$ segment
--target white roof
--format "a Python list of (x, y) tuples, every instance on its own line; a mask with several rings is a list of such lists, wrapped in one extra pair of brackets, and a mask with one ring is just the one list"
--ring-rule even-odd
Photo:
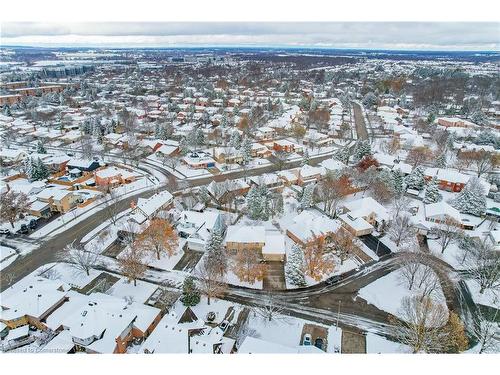
[(341, 170), (347, 167), (346, 166), (346, 165), (340, 161), (333, 158), (322, 161), (320, 164), (323, 167), (327, 170), (334, 171)]
[(460, 222), (461, 222), (461, 215), (459, 211), (445, 202), (441, 201), (436, 203), (425, 205), (425, 210), (426, 218), (430, 218), (446, 216), (450, 217)]
[(425, 176), (435, 177), (439, 180), (442, 180), (455, 183), (461, 183), (466, 184), (472, 176), (467, 175), (451, 169), (431, 168), (427, 168), (425, 171)]
[(358, 231), (368, 230), (369, 229), (374, 229), (372, 228), (374, 227), (361, 217), (352, 217), (349, 212), (345, 214), (341, 215), (340, 214), (339, 218), (354, 229)]
[(172, 194), (166, 190), (160, 192), (147, 199), (140, 198), (138, 199), (137, 208), (138, 210), (149, 218), (150, 217), (157, 212), (160, 208), (169, 203), (173, 200)]
[(15, 340), (24, 336), (27, 336), (29, 333), (29, 325), (25, 325), (14, 329), (10, 329), (7, 336), (5, 340), (9, 341), (11, 340)]
[(226, 233), (226, 242), (249, 243), (265, 243), (266, 238), (265, 233), (265, 226), (252, 226), (236, 225), (228, 226)]
[(297, 237), (306, 244), (315, 234), (316, 236), (329, 233), (334, 232), (340, 227), (339, 223), (316, 211), (308, 210), (304, 210), (293, 219), (293, 223), (287, 227), (287, 230)]
[(285, 236), (277, 231), (267, 231), (265, 235), (265, 244), (262, 250), (262, 254), (285, 254)]
[(349, 212), (350, 215), (355, 218), (358, 217), (365, 217), (370, 215), (370, 214), (374, 213), (377, 218), (382, 220), (386, 220), (389, 218), (389, 214), (386, 208), (371, 197), (367, 197), (346, 203), (344, 206)]

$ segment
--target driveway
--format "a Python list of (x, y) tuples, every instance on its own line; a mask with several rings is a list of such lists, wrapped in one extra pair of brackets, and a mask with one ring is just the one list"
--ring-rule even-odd
[(263, 290), (282, 290), (286, 289), (285, 277), (284, 270), (284, 263), (279, 261), (266, 261), (267, 267), (267, 271), (266, 275), (263, 280)]
[(366, 334), (343, 329), (342, 336), (341, 353), (352, 354), (366, 354)]
[(190, 250), (186, 247), (184, 250), (184, 254), (178, 262), (173, 268), (175, 270), (190, 272), (193, 270), (202, 257), (203, 256), (203, 252), (196, 251)]

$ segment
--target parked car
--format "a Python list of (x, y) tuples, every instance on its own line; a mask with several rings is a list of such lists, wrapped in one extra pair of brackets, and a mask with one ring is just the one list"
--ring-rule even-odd
[(28, 233), (29, 231), (28, 226), (26, 224), (22, 224), (20, 228), (17, 232), (17, 233), (24, 234)]
[(216, 316), (215, 312), (209, 312), (207, 315), (206, 320), (209, 322), (213, 322), (215, 320)]
[(303, 340), (303, 345), (306, 346), (311, 346), (312, 344), (312, 336), (309, 334), (305, 334)]
[(11, 234), (10, 230), (6, 228), (1, 228), (0, 231), (0, 235), (6, 235), (6, 236)]
[(229, 322), (226, 320), (222, 321), (219, 325), (219, 328), (224, 332), (226, 331), (229, 325)]
[(32, 230), (36, 229), (37, 225), (37, 221), (34, 219), (30, 220), (30, 221), (28, 225), (29, 229), (33, 229)]
[(324, 340), (322, 338), (318, 337), (319, 338), (316, 338), (314, 345), (315, 346), (320, 349), (323, 350)]
[(325, 283), (328, 285), (332, 285), (336, 283), (342, 279), (342, 276), (340, 275), (336, 275), (334, 276), (329, 277), (331, 278), (326, 279)]

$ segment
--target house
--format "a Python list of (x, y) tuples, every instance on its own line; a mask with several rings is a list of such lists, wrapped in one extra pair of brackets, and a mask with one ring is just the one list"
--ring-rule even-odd
[(69, 190), (53, 188), (48, 188), (43, 190), (39, 193), (36, 196), (38, 200), (44, 203), (48, 203), (52, 212), (56, 212), (63, 213), (67, 212), (73, 208), (78, 204), (78, 197)]
[(252, 143), (252, 149), (251, 153), (253, 157), (265, 158), (271, 155), (272, 153), (265, 145), (258, 143)]
[(251, 226), (229, 225), (226, 232), (225, 243), (226, 250), (233, 255), (239, 251), (246, 250), (258, 252), (264, 261), (285, 261), (285, 238), (278, 230), (271, 230), (267, 231), (263, 226)]
[(436, 203), (425, 205), (424, 208), (425, 217), (427, 221), (437, 223), (443, 223), (447, 220), (452, 220), (456, 221), (462, 225), (462, 218), (460, 212), (456, 209), (445, 202), (441, 201)]
[(469, 121), (462, 119), (454, 117), (441, 117), (437, 119), (437, 123), (442, 126), (447, 128), (451, 127), (468, 128), (475, 128), (479, 127), (475, 124)]
[(266, 236), (265, 234), (265, 226), (253, 226), (231, 225), (227, 228), (225, 240), (225, 246), (227, 251), (232, 254), (236, 254), (238, 251), (245, 250), (251, 250), (256, 251), (262, 254), (262, 250), (265, 245)]
[(349, 213), (346, 213), (339, 216), (339, 218), (343, 223), (345, 228), (353, 235), (357, 237), (369, 234), (373, 232), (374, 228), (371, 224), (361, 217), (357, 217), (353, 216)]
[(283, 187), (283, 181), (277, 174), (273, 173), (267, 173), (257, 176), (253, 176), (249, 178), (250, 182), (250, 185), (259, 186), (263, 185), (270, 189), (278, 189), (282, 187)]
[(174, 198), (172, 194), (166, 190), (162, 191), (162, 192), (155, 194), (149, 198), (139, 198), (137, 202), (132, 205), (132, 211), (130, 216), (132, 220), (139, 224), (145, 223), (145, 221), (154, 217), (162, 210), (167, 209), (173, 202)]
[(87, 172), (91, 172), (95, 170), (100, 167), (100, 163), (99, 162), (95, 160), (85, 159), (79, 159), (73, 158), (68, 161), (66, 165), (68, 170), (74, 169), (75, 168), (81, 170), (79, 171)]
[(273, 143), (273, 149), (276, 151), (280, 152), (295, 153), (293, 152), (302, 153), (303, 151), (303, 146), (285, 139), (280, 139), (282, 140), (275, 140)]
[(346, 228), (354, 235), (361, 235), (370, 233), (371, 231), (368, 232), (368, 227), (364, 222), (368, 223), (370, 226), (378, 228), (382, 227), (388, 223), (390, 216), (388, 210), (374, 199), (371, 197), (367, 197), (352, 201), (351, 201), (343, 205), (344, 214), (348, 213), (349, 215), (342, 215), (342, 220)]
[(255, 134), (255, 136), (257, 139), (265, 141), (274, 139), (275, 135), (276, 137), (276, 132), (274, 128), (264, 126), (259, 128), (258, 128)]
[(33, 216), (40, 218), (49, 218), (52, 216), (52, 212), (51, 208), (50, 203), (37, 200), (35, 200), (35, 201), (31, 203), (28, 209), (28, 213)]
[(340, 226), (339, 222), (331, 219), (325, 215), (313, 210), (304, 210), (294, 218), (292, 223), (286, 229), (286, 233), (288, 237), (301, 246), (304, 246), (308, 244), (316, 237), (324, 237), (335, 232)]
[(127, 169), (123, 168), (119, 168), (115, 166), (109, 166), (104, 168), (94, 171), (95, 184), (98, 186), (115, 186), (123, 184), (127, 184), (136, 180), (136, 174)]
[(16, 163), (20, 162), (25, 159), (24, 158), (28, 156), (28, 153), (24, 151), (16, 149), (2, 148), (0, 150), (0, 159), (1, 159), (6, 163)]
[(182, 157), (182, 162), (186, 165), (193, 169), (200, 169), (211, 168), (215, 167), (215, 161), (208, 153), (201, 151), (196, 152), (192, 152), (183, 158)]
[(218, 211), (210, 211), (208, 210), (201, 212), (187, 210), (180, 213), (180, 217), (175, 221), (177, 222), (176, 229), (179, 236), (187, 239), (186, 244), (190, 250), (199, 251), (204, 251), (205, 249), (206, 242), (209, 238), (214, 228), (219, 228), (220, 230), (224, 230), (223, 218)]
[(161, 320), (161, 310), (157, 308), (136, 302), (131, 302), (115, 296), (101, 293), (93, 293), (89, 295), (81, 294), (75, 291), (70, 291), (64, 304), (52, 313), (47, 319), (47, 326), (56, 331), (68, 330), (77, 349), (89, 353), (125, 353), (132, 340), (147, 338)]
[(438, 181), (438, 187), (443, 190), (454, 192), (460, 192), (470, 180), (471, 176), (459, 172), (451, 169), (431, 168), (427, 168), (424, 173), (425, 180), (430, 180), (434, 177), (436, 177)]
[(212, 181), (207, 187), (209, 195), (213, 197), (216, 201), (220, 202), (224, 202), (228, 196), (242, 196), (246, 194), (250, 189), (250, 185), (243, 179), (236, 179), (232, 180), (227, 180), (219, 182)]
[(324, 175), (326, 171), (323, 167), (314, 167), (306, 164), (295, 171), (297, 171), (298, 182), (297, 180), (299, 186), (303, 186), (312, 183), (314, 183), (320, 180), (322, 175)]
[(41, 276), (37, 276), (33, 273), (25, 277), (18, 282), (5, 289), (0, 295), (0, 321), (12, 329), (29, 324), (43, 330), (47, 328), (43, 322), (48, 316), (65, 302), (67, 292), (70, 286), (61, 281), (48, 279)]
[(333, 158), (329, 159), (327, 159), (322, 161), (319, 166), (323, 167), (326, 171), (335, 172), (341, 171), (343, 170), (347, 167), (345, 164), (340, 161)]
[(229, 163), (229, 164), (242, 163), (243, 157), (241, 151), (233, 147), (212, 147), (212, 156), (217, 162), (222, 164)]

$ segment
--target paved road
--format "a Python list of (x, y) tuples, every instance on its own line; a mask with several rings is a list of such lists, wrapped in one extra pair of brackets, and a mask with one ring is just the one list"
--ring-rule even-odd
[(356, 129), (358, 137), (358, 139), (366, 140), (370, 139), (368, 137), (368, 133), (367, 128), (363, 114), (362, 108), (360, 104), (353, 102), (353, 111)]

